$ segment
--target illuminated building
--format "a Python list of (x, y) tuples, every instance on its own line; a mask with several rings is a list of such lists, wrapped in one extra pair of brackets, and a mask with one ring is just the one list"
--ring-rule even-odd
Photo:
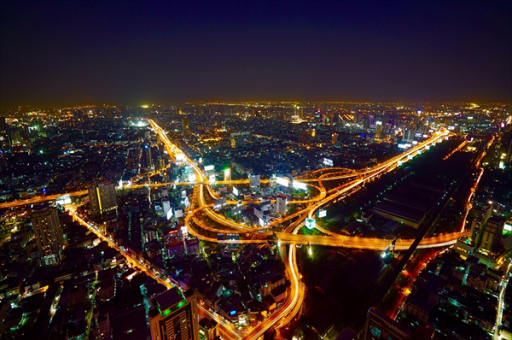
[(287, 199), (286, 197), (282, 195), (278, 195), (276, 199), (276, 212), (282, 215), (284, 215), (286, 212)]
[(182, 121), (183, 132), (184, 131), (189, 131), (190, 129), (190, 121), (188, 117), (186, 116), (185, 116)]
[(229, 169), (225, 169), (224, 172), (224, 181), (230, 181), (231, 179), (231, 169), (227, 168)]
[(162, 205), (164, 217), (169, 221), (172, 216), (172, 210), (170, 204), (170, 202), (168, 198), (163, 198), (162, 201)]
[(367, 321), (365, 330), (365, 334), (362, 340), (377, 340), (384, 339), (403, 340), (410, 339), (412, 335), (411, 331), (402, 325), (388, 317), (384, 314), (380, 312), (375, 309), (370, 309), (367, 314)]
[(199, 323), (199, 327), (201, 336), (202, 339), (207, 340), (211, 340), (215, 339), (218, 335), (217, 327), (217, 323), (213, 320), (208, 320), (207, 318), (203, 318)]
[(163, 293), (162, 293), (151, 299), (152, 308), (149, 312), (149, 319), (151, 335), (151, 340), (199, 340), (199, 323), (197, 309), (197, 301), (194, 294), (188, 294), (186, 299), (177, 288), (173, 288)]
[(413, 130), (409, 129), (406, 129), (403, 135), (403, 139), (401, 139), (405, 142), (412, 142), (414, 138), (414, 134), (415, 134)]
[(483, 230), (482, 239), (480, 245), (481, 248), (488, 250), (492, 252), (496, 251), (501, 239), (503, 231), (504, 223), (503, 219), (497, 216), (489, 218)]
[(52, 206), (46, 206), (32, 211), (31, 220), (34, 233), (39, 254), (40, 254), (41, 260), (44, 265), (52, 265), (60, 262), (60, 254), (63, 240), (62, 239), (62, 231), (56, 207)]
[(96, 182), (91, 183), (88, 187), (89, 197), (91, 209), (94, 214), (101, 214), (104, 212), (113, 210), (117, 208), (117, 196), (115, 186), (111, 181), (97, 184)]
[(260, 175), (249, 175), (250, 185), (251, 188), (255, 187), (259, 187), (260, 185)]

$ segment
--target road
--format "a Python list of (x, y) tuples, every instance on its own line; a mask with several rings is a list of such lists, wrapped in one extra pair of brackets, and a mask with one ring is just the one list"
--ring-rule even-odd
[[(385, 250), (392, 240), (355, 237), (336, 234), (323, 229), (317, 225), (317, 229), (326, 235), (321, 236), (315, 235), (299, 235), (298, 232), (303, 225), (306, 217), (313, 217), (316, 210), (335, 199), (344, 198), (360, 188), (364, 183), (392, 170), (401, 162), (406, 161), (408, 157), (415, 155), (423, 149), (450, 135), (447, 130), (438, 132), (431, 138), (419, 144), (400, 155), (370, 168), (357, 171), (340, 168), (320, 169), (295, 179), (317, 190), (318, 196), (305, 200), (291, 201), (287, 203), (306, 205), (304, 209), (274, 220), (264, 227), (254, 228), (231, 221), (213, 211), (211, 204), (207, 204), (204, 193), (205, 185), (211, 197), (217, 198), (201, 168), (169, 140), (164, 130), (154, 120), (148, 120), (152, 128), (158, 134), (165, 145), (171, 159), (180, 153), (195, 170), (197, 181), (177, 183), (156, 183), (149, 185), (155, 187), (173, 184), (180, 185), (195, 185), (194, 200), (197, 207), (186, 215), (185, 222), (190, 234), (207, 241), (225, 243), (267, 243), (266, 236), (273, 234), (264, 230), (283, 224), (291, 219), (298, 218), (282, 232), (277, 232), (278, 246), (282, 254), (286, 269), (286, 274), (291, 283), (287, 298), (281, 307), (261, 323), (245, 331), (238, 330), (230, 323), (206, 309), (201, 304), (197, 305), (201, 312), (216, 320), (219, 324), (223, 335), (231, 339), (258, 339), (267, 330), (272, 327), (281, 328), (294, 318), (300, 310), (305, 293), (296, 262), (296, 245), (316, 245), (364, 249)], [(120, 252), (132, 267), (143, 272), (169, 288), (175, 285), (169, 279), (164, 280), (163, 272), (146, 262), (143, 258), (123, 251), (112, 239), (107, 237), (76, 214), (76, 208), (71, 208), (70, 213), (74, 219), (93, 232), (101, 239)], [(216, 238), (206, 236), (201, 233), (201, 229), (212, 233), (232, 231), (226, 230), (219, 230), (205, 224), (195, 215), (199, 213), (241, 235), (241, 239), (220, 241)], [(454, 233), (423, 239), (418, 248), (440, 247), (454, 244), (458, 238), (468, 233)], [(0, 204), (0, 208), (12, 207), (20, 205), (34, 204), (57, 199), (66, 194), (59, 194)], [(327, 192), (322, 182), (332, 180), (349, 180)], [(397, 240), (396, 250), (408, 250), (414, 240)], [(249, 184), (249, 180), (235, 180), (231, 181), (217, 181), (216, 184), (244, 185)], [(82, 196), (87, 194), (87, 190), (69, 193), (70, 196)], [(147, 184), (133, 184), (125, 189), (134, 189), (148, 186)], [(259, 202), (247, 201), (243, 204), (254, 204)], [(309, 182), (318, 182), (317, 186)], [(237, 204), (237, 202), (228, 202), (228, 204)], [(244, 239), (248, 234), (251, 239)], [(263, 184), (270, 180), (262, 180)]]

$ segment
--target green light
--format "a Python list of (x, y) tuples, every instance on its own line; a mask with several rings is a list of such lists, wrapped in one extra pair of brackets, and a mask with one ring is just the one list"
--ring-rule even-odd
[(160, 311), (160, 313), (162, 316), (166, 316), (185, 305), (187, 302), (187, 300), (183, 300), (178, 303), (178, 304), (173, 307), (168, 309), (163, 312)]

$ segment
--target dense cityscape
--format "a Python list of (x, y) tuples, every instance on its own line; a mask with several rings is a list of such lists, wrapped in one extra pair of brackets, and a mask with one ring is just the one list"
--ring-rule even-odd
[(33, 340), (490, 340), (512, 339), (512, 149), (512, 43), (512, 3), (496, 1), (478, 2), (270, 2), (97, 2), (1, 1), (0, 6), (0, 84), (0, 339)]
[(300, 339), (333, 338), (340, 335), (379, 340), (381, 331), (400, 339), (425, 338), (487, 338), (510, 331), (511, 309), (502, 308), (511, 297), (507, 283), (512, 234), (511, 159), (512, 155), (511, 106), (464, 103), (422, 104), (316, 103), (203, 103), (169, 106), (146, 104), (135, 107), (95, 106), (39, 110), (22, 107), (2, 119), (2, 279), (0, 288), (3, 333), (7, 338), (76, 339), (165, 339), (161, 332), (180, 334), (181, 338), (255, 338), (269, 336)]

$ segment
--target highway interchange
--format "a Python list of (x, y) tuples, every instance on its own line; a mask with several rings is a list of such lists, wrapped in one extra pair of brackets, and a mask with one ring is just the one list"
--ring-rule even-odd
[[(299, 204), (306, 207), (292, 214), (273, 220), (270, 224), (256, 228), (229, 220), (212, 210), (213, 204), (207, 202), (206, 187), (210, 200), (219, 198), (211, 187), (201, 168), (169, 140), (165, 131), (154, 121), (150, 119), (151, 127), (164, 144), (171, 158), (178, 154), (183, 154), (188, 163), (195, 169), (197, 182), (172, 183), (178, 185), (194, 185), (194, 198), (192, 204), (193, 208), (186, 214), (185, 223), (189, 233), (205, 241), (220, 243), (237, 243), (258, 244), (267, 243), (270, 235), (275, 238), (286, 269), (286, 274), (291, 283), (285, 302), (264, 321), (252, 328), (241, 330), (217, 314), (212, 312), (200, 302), (198, 305), (200, 312), (216, 320), (220, 326), (220, 331), (223, 337), (231, 339), (258, 339), (264, 332), (272, 327), (279, 328), (290, 322), (299, 312), (305, 295), (305, 291), (297, 265), (296, 256), (296, 245), (341, 247), (360, 249), (383, 250), (388, 248), (392, 240), (341, 235), (325, 230), (316, 224), (316, 229), (324, 235), (302, 235), (297, 233), (303, 226), (306, 218), (313, 218), (318, 209), (334, 200), (345, 198), (360, 188), (365, 182), (376, 179), (383, 174), (391, 171), (412, 156), (451, 135), (447, 130), (438, 131), (429, 139), (416, 145), (398, 156), (369, 168), (357, 171), (340, 168), (321, 169), (296, 177), (295, 181), (301, 182), (315, 189), (319, 193), (315, 197), (305, 200), (289, 201), (288, 204)], [(96, 226), (83, 220), (76, 212), (76, 207), (72, 206), (68, 210), (75, 220), (93, 232), (101, 239), (120, 252), (132, 267), (144, 272), (162, 284), (169, 288), (177, 284), (166, 277), (165, 273), (144, 260), (142, 256), (129, 253), (120, 248), (114, 240), (100, 232)], [(459, 233), (445, 234), (423, 239), (417, 248), (443, 247), (453, 245), (457, 239), (469, 233), (463, 231)], [(58, 199), (64, 195), (60, 194), (10, 202), (0, 204), (0, 208), (6, 208)], [(344, 183), (328, 191), (324, 188), (323, 181), (344, 180)], [(397, 239), (396, 250), (407, 250), (414, 241)], [(219, 239), (210, 235), (239, 233), (240, 240)], [(249, 180), (236, 180), (232, 181), (217, 181), (216, 184), (249, 185)], [(225, 228), (219, 229), (206, 224), (201, 217), (206, 217)], [(292, 222), (279, 232), (272, 232), (267, 230), (282, 225), (288, 221)], [(68, 193), (69, 197), (87, 195), (86, 190)], [(149, 184), (133, 184), (126, 189), (147, 187)], [(166, 186), (171, 183), (153, 183), (150, 187)], [(244, 201), (243, 204), (260, 204), (256, 201)], [(229, 205), (239, 204), (235, 201), (228, 201)]]

